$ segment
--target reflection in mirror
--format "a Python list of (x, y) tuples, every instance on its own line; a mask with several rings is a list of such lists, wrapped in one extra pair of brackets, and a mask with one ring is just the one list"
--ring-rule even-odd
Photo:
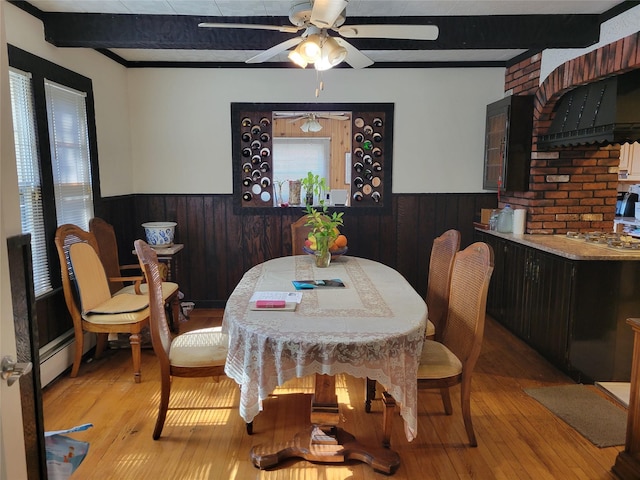
[[(231, 107), (234, 168), (234, 206), (244, 211), (253, 208), (298, 206), (310, 203), (317, 205), (323, 202), (339, 206), (387, 208), (391, 203), (384, 200), (390, 196), (393, 111), (393, 104), (269, 104), (233, 103)], [(306, 196), (309, 180), (317, 181), (311, 197)]]
[[(332, 188), (328, 180), (330, 176), (331, 150), (331, 138), (314, 137), (310, 138), (280, 137), (273, 136), (273, 181), (276, 186), (274, 206), (294, 206), (300, 203), (300, 195), (292, 201), (289, 191), (289, 181), (304, 179), (310, 172), (324, 179), (328, 187)], [(321, 200), (326, 199), (325, 194), (328, 192), (319, 192), (314, 197), (313, 204), (317, 205)], [(344, 172), (344, 160), (342, 167)], [(306, 191), (302, 193), (306, 196)]]

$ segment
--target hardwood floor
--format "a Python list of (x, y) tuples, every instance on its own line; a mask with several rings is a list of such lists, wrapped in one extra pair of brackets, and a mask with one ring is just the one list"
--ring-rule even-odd
[[(111, 350), (102, 359), (83, 364), (75, 380), (65, 374), (44, 390), (45, 429), (51, 431), (91, 422), (94, 428), (70, 435), (74, 438), (90, 442), (89, 453), (73, 477), (80, 479), (206, 479), (235, 480), (258, 479), (273, 480), (288, 479), (359, 480), (388, 477), (373, 471), (367, 464), (355, 461), (343, 465), (321, 465), (294, 459), (272, 470), (258, 470), (250, 463), (249, 452), (253, 445), (275, 441), (286, 442), (307, 425), (313, 378), (297, 379), (279, 388), (264, 403), (264, 410), (254, 421), (254, 436), (247, 435), (244, 422), (238, 415), (239, 390), (235, 382), (223, 376), (216, 382), (210, 379), (174, 379), (170, 407), (162, 436), (158, 441), (152, 440), (160, 390), (157, 367), (152, 349), (144, 349), (142, 356), (142, 383), (134, 384), (131, 372), (131, 359), (129, 350)], [(444, 416), (439, 394), (427, 391), (419, 392), (419, 436), (411, 443), (405, 439), (401, 417), (396, 413), (391, 444), (401, 457), (401, 465), (392, 477), (399, 480), (432, 479), (615, 479), (610, 470), (621, 447), (598, 448), (523, 392), (524, 387), (574, 383), (494, 321), (488, 318), (483, 350), (473, 378), (472, 410), (478, 448), (469, 448), (459, 408), (459, 387), (453, 389), (454, 415)], [(382, 438), (382, 403), (378, 396), (369, 415), (364, 412), (364, 380), (340, 375), (336, 380), (344, 428), (365, 444), (379, 445)], [(196, 310), (180, 327), (187, 329), (220, 323), (222, 310)]]

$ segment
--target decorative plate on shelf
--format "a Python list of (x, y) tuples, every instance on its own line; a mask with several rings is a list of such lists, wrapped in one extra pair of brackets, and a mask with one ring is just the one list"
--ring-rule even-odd
[[(337, 250), (331, 251), (331, 256), (332, 260), (341, 256), (347, 253), (348, 249), (348, 247), (346, 246), (342, 248)], [(316, 251), (311, 249), (305, 245), (302, 246), (304, 252), (310, 255), (315, 255)]]

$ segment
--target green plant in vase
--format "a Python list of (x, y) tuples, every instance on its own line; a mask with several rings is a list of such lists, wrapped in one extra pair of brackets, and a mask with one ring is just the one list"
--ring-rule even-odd
[(344, 212), (335, 212), (329, 214), (327, 206), (323, 204), (322, 209), (318, 210), (310, 205), (306, 206), (307, 221), (304, 225), (312, 227), (310, 234), (315, 240), (315, 256), (316, 266), (321, 267), (327, 267), (331, 259), (331, 253), (330, 249), (338, 236), (340, 235), (338, 227), (343, 225), (343, 218)]
[(307, 177), (300, 179), (301, 186), (305, 188), (305, 205), (314, 205), (314, 197), (318, 197), (318, 204), (323, 205), (324, 203), (323, 195), (326, 191), (328, 187), (325, 178), (313, 173), (309, 170)]
[(324, 177), (320, 177), (316, 184), (314, 188), (315, 193), (319, 199), (318, 203), (323, 206), (324, 206), (325, 202), (324, 195), (328, 188), (327, 183), (326, 185), (326, 180)]
[(315, 192), (317, 182), (319, 182), (319, 175), (317, 174), (314, 175), (310, 170), (306, 177), (301, 179), (301, 184), (305, 191), (305, 205), (313, 205), (314, 195), (314, 190)]

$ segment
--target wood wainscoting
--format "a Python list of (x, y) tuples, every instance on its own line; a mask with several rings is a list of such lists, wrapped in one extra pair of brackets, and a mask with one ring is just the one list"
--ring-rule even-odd
[[(121, 262), (130, 264), (133, 241), (137, 238), (144, 238), (143, 222), (172, 220), (177, 222), (175, 242), (185, 244), (184, 251), (179, 254), (179, 270), (177, 280), (186, 299), (193, 301), (200, 307), (222, 307), (243, 274), (252, 266), (275, 257), (289, 255), (291, 251), (290, 225), (304, 214), (301, 208), (275, 208), (267, 214), (234, 214), (232, 195), (136, 195), (132, 197), (103, 198), (101, 216), (113, 224), (119, 241)], [(495, 194), (473, 194), (393, 194), (392, 207), (388, 213), (359, 212), (355, 209), (346, 210), (344, 227), (340, 230), (348, 237), (349, 255), (357, 256), (379, 261), (400, 271), (420, 294), (426, 293), (427, 271), (432, 240), (449, 228), (461, 230), (463, 247), (473, 242), (473, 222), (478, 219), (481, 208), (496, 208), (497, 202)]]

